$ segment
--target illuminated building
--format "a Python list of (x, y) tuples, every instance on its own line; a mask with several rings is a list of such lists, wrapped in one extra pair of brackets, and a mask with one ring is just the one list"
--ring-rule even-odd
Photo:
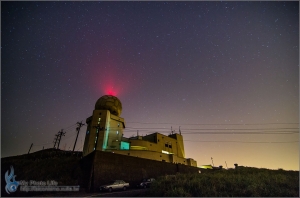
[(96, 150), (110, 152), (137, 157), (173, 163), (177, 163), (192, 166), (197, 166), (197, 162), (190, 158), (185, 158), (183, 138), (181, 134), (174, 133), (167, 136), (156, 132), (145, 136), (139, 136), (128, 138), (123, 137), (123, 130), (125, 127), (125, 123), (124, 118), (119, 117), (122, 110), (122, 105), (120, 101), (116, 96), (106, 95), (100, 98), (96, 103), (93, 115), (86, 120), (87, 128), (83, 152), (83, 157)]
[(83, 151), (83, 156), (87, 155), (95, 150), (105, 151), (111, 149), (117, 149), (117, 150), (121, 148), (121, 141), (123, 134), (123, 130), (125, 127), (125, 123), (123, 118), (119, 117), (121, 113), (122, 109), (122, 105), (119, 99), (113, 96), (105, 95), (98, 99), (95, 105), (95, 110), (93, 111), (93, 115), (86, 119), (87, 127)]

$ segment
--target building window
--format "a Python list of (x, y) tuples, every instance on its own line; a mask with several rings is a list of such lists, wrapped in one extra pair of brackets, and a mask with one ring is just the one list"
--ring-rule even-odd
[(149, 145), (152, 146), (152, 144)]
[(89, 130), (88, 130), (86, 134), (89, 134)]
[(168, 145), (169, 144), (165, 143), (165, 147), (168, 147)]
[(169, 148), (172, 148), (172, 145), (169, 145)]
[(159, 138), (158, 141), (159, 143)]
[(130, 153), (127, 154), (130, 155)]
[(118, 128), (120, 125), (120, 123), (118, 123)]
[(169, 152), (167, 151), (162, 150), (162, 153), (169, 154)]
[(118, 130), (117, 133), (118, 134), (119, 134)]

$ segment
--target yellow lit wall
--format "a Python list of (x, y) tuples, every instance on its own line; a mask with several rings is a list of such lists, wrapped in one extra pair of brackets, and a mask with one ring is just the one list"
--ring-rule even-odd
[(197, 167), (197, 162), (191, 158), (185, 159), (183, 140), (182, 136), (179, 134), (174, 134), (167, 136), (158, 133), (154, 133), (146, 136), (137, 136), (128, 140), (130, 144), (130, 149), (125, 151), (123, 150), (111, 150), (111, 152), (138, 157), (155, 160), (159, 161), (163, 161), (173, 163), (178, 163)]
[(123, 118), (116, 116), (111, 114), (109, 110), (94, 110), (93, 115), (86, 120), (87, 126), (86, 136), (85, 139), (83, 151), (83, 157), (95, 150), (99, 150), (104, 151), (108, 149), (120, 149), (122, 134), (123, 136), (123, 128), (125, 128), (125, 123)]
[(146, 150), (157, 151), (155, 152), (160, 152), (163, 150), (173, 154), (179, 157), (183, 158), (185, 157), (183, 141), (182, 135), (178, 134), (173, 134), (169, 136), (165, 136), (165, 135), (157, 133), (154, 133), (149, 135), (141, 137), (143, 138), (141, 139), (143, 140), (135, 139), (136, 140), (130, 139), (131, 146), (143, 146), (147, 148)]
[[(176, 163), (183, 164), (196, 167), (197, 165), (196, 161), (195, 161), (191, 159), (188, 159), (182, 158), (175, 155), (170, 154), (166, 154), (153, 151), (145, 150), (113, 150), (115, 151), (110, 151), (117, 154), (127, 155), (130, 156), (137, 157), (154, 160), (158, 161), (162, 161), (172, 163)], [(194, 162), (192, 163), (191, 164), (191, 160)]]

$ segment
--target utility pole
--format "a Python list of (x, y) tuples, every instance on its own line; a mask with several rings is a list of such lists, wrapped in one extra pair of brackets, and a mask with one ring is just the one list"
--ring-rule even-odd
[[(54, 148), (56, 148), (56, 146), (58, 139), (59, 134), (55, 134), (54, 145), (53, 149)], [(59, 132), (58, 131), (58, 133), (59, 133)]]
[(179, 132), (181, 136), (181, 130), (179, 125)]
[(63, 136), (65, 136), (65, 133), (67, 132), (63, 132), (63, 129), (60, 129), (62, 130), (58, 132), (58, 136), (59, 136), (57, 149), (59, 149), (59, 147), (62, 135)]
[(81, 127), (85, 125), (85, 124), (82, 123), (82, 120), (79, 124), (79, 122), (77, 122), (77, 126), (79, 126), (75, 129), (77, 130), (77, 134), (73, 149), (73, 153), (74, 152), (74, 148), (75, 149), (78, 136), (79, 132)]
[(29, 149), (28, 153), (28, 155), (33, 145), (33, 143), (32, 143)]
[(228, 169), (226, 161), (225, 162), (227, 170)]
[(213, 159), (211, 156), (212, 163), (214, 167)]

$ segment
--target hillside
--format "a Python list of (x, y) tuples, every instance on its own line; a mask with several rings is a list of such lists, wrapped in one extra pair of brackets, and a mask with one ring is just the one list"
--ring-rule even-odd
[[(1, 179), (2, 183), (1, 188), (1, 192), (2, 196), (10, 196), (6, 193), (5, 188), (6, 183), (5, 180), (5, 172), (10, 170), (10, 166), (13, 166), (16, 177), (16, 181), (24, 180), (27, 181), (31, 180), (40, 181), (55, 180), (60, 185), (66, 185), (71, 186), (78, 185), (82, 186), (83, 184), (82, 178), (83, 174), (81, 165), (80, 161), (81, 157), (81, 152), (62, 151), (55, 149), (46, 149), (34, 153), (17, 156), (2, 158), (1, 161)], [(9, 194), (15, 196), (22, 196), (25, 194), (19, 191)], [(34, 193), (29, 192), (24, 195), (29, 196)]]
[[(144, 196), (154, 197), (163, 196), (173, 197), (177, 196), (212, 197), (246, 197), (250, 196), (263, 197), (299, 197), (299, 171), (274, 170), (244, 167), (239, 167), (235, 169), (206, 170), (201, 173), (189, 173), (184, 171), (183, 167), (179, 167), (182, 172), (175, 175), (168, 176), (154, 177), (157, 179)], [(100, 171), (108, 172), (113, 175), (110, 169), (114, 170), (113, 173), (119, 174), (123, 174), (123, 178), (127, 175), (131, 177), (133, 182), (135, 178), (133, 176), (138, 174), (139, 167), (133, 165), (140, 164), (146, 170), (148, 170), (142, 159), (102, 152), (95, 152), (96, 159), (94, 169), (96, 172), (95, 177), (89, 178), (93, 155), (87, 156), (86, 160), (81, 160), (82, 152), (76, 152), (64, 151), (53, 149), (47, 149), (30, 154), (3, 158), (1, 160), (1, 196), (42, 196), (50, 193), (40, 192), (22, 192), (19, 190), (8, 195), (5, 190), (5, 172), (10, 170), (10, 166), (14, 166), (14, 173), (16, 181), (24, 180), (27, 181), (31, 180), (42, 181), (53, 180), (57, 182), (59, 186), (74, 186), (80, 185), (82, 192), (86, 189), (89, 184), (99, 186), (101, 178), (108, 178), (109, 176)], [(152, 162), (151, 168), (158, 166), (162, 163), (171, 167), (173, 165), (155, 161), (143, 160), (150, 165)], [(64, 193), (61, 194), (53, 192), (50, 196), (72, 196), (72, 194)], [(124, 167), (131, 167), (128, 169), (118, 169), (120, 163)], [(156, 174), (160, 169), (155, 169)], [(73, 196), (81, 194), (73, 193)], [(152, 178), (151, 170), (149, 173)], [(90, 183), (91, 179), (95, 182)], [(134, 171), (133, 175), (130, 171)], [(174, 174), (176, 173), (174, 168)]]
[(147, 196), (151, 196), (183, 197), (187, 196), (200, 197), (247, 197), (251, 196), (260, 197), (299, 197), (299, 171), (270, 170), (266, 169), (250, 168), (241, 168), (239, 169), (223, 170), (207, 172), (199, 174), (176, 174), (176, 176), (170, 177), (160, 177), (152, 186), (149, 191)]

